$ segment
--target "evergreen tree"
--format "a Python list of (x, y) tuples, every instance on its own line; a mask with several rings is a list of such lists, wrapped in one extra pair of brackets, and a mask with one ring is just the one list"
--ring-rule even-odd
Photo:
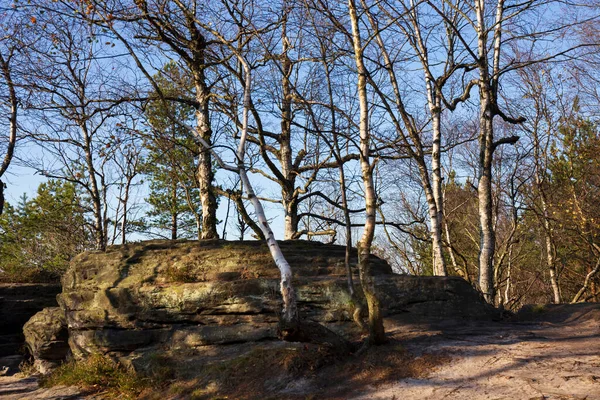
[(5, 208), (5, 212), (0, 219), (0, 268), (4, 271), (0, 276), (0, 280), (11, 281), (45, 281), (58, 279), (67, 267), (70, 259), (79, 253), (93, 247), (92, 235), (81, 204), (81, 198), (73, 184), (56, 180), (51, 180), (38, 186), (37, 196), (30, 200), (24, 195), (16, 208), (9, 204)]
[[(146, 110), (147, 119), (151, 129), (150, 138), (144, 142), (148, 152), (143, 169), (148, 178), (150, 191), (147, 201), (150, 206), (148, 227), (160, 234), (171, 239), (201, 237), (202, 217), (198, 185), (196, 176), (198, 153), (191, 132), (185, 128), (185, 122), (193, 118), (195, 111), (191, 105), (175, 102), (157, 101), (150, 102)], [(180, 97), (191, 85), (184, 72), (174, 63), (168, 63), (155, 78), (163, 94), (170, 97)]]

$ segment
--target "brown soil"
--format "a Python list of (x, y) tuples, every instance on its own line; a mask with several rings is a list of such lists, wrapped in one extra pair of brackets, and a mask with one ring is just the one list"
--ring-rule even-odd
[[(512, 320), (496, 322), (410, 320), (399, 317), (386, 320), (386, 326), (390, 340), (388, 344), (372, 348), (358, 356), (334, 353), (322, 346), (274, 342), (229, 346), (227, 350), (201, 364), (180, 357), (175, 377), (187, 370), (190, 377), (164, 381), (161, 390), (146, 390), (140, 397), (150, 399), (297, 399), (600, 399), (600, 304), (534, 307), (521, 312)], [(87, 398), (74, 388), (38, 389), (35, 379), (0, 377), (0, 399), (42, 399)], [(216, 354), (212, 348), (206, 348), (206, 354)]]

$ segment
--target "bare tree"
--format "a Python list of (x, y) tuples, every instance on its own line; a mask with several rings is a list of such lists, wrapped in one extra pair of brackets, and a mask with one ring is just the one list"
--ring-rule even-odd
[[(13, 75), (14, 65), (19, 61), (15, 59), (18, 54), (26, 49), (26, 46), (22, 43), (19, 30), (25, 27), (20, 24), (25, 24), (18, 12), (0, 7), (0, 16), (2, 19), (0, 26), (5, 31), (0, 38), (0, 104), (3, 119), (5, 111), (8, 121), (7, 134), (2, 133), (2, 137), (6, 137), (6, 148), (2, 149), (4, 153), (0, 167), (0, 215), (2, 215), (5, 201), (4, 193), (5, 185), (2, 178), (8, 169), (10, 165), (14, 155), (17, 138), (17, 122), (19, 102), (17, 92), (17, 87)], [(1, 124), (0, 128), (4, 128), (5, 124)]]
[[(202, 15), (209, 16), (211, 12), (207, 4), (196, 0), (184, 1), (161, 0), (157, 2), (120, 0), (112, 3), (98, 1), (94, 2), (93, 12), (88, 13), (87, 19), (110, 30), (130, 52), (134, 52), (134, 46), (140, 43), (144, 46), (154, 45), (166, 52), (170, 58), (176, 56), (185, 64), (190, 73), (195, 90), (194, 99), (178, 98), (177, 100), (194, 106), (196, 110), (196, 125), (204, 141), (212, 147), (213, 133), (211, 122), (210, 107), (213, 96), (211, 89), (215, 83), (210, 80), (209, 74), (210, 68), (221, 62), (218, 55), (210, 50), (214, 43), (207, 35), (207, 31), (202, 28), (197, 16)], [(211, 153), (206, 147), (199, 147), (199, 157), (197, 179), (200, 186), (200, 195), (202, 206), (202, 239), (218, 238), (216, 213), (217, 203), (215, 191), (213, 187), (214, 174)], [(141, 55), (145, 55), (144, 50), (135, 55), (137, 66), (143, 66)], [(127, 29), (129, 34), (136, 38), (126, 37)], [(123, 23), (117, 29), (117, 23)]]
[(375, 191), (373, 179), (373, 167), (370, 152), (370, 145), (369, 108), (367, 94), (367, 84), (368, 74), (364, 62), (364, 48), (359, 27), (359, 22), (356, 4), (354, 0), (349, 0), (348, 9), (352, 30), (352, 39), (354, 55), (357, 71), (357, 89), (359, 98), (360, 110), (359, 126), (360, 130), (360, 161), (365, 197), (366, 215), (362, 238), (358, 244), (359, 262), (359, 273), (363, 290), (367, 301), (369, 316), (369, 343), (378, 344), (385, 342), (385, 333), (383, 323), (383, 319), (380, 302), (377, 295), (369, 261), (376, 223), (377, 197)]
[[(0, 178), (5, 174), (13, 158), (17, 137), (17, 116), (18, 108), (17, 97), (14, 83), (11, 76), (11, 70), (10, 63), (14, 52), (14, 48), (11, 48), (5, 57), (0, 51), (0, 68), (8, 93), (8, 101), (10, 109), (9, 120), (9, 131), (6, 151), (0, 166)], [(0, 215), (2, 214), (4, 207), (5, 199), (4, 195), (5, 183), (0, 179)]]
[(110, 76), (111, 62), (115, 61), (111, 46), (98, 40), (100, 33), (98, 28), (67, 15), (62, 8), (50, 11), (39, 8), (30, 8), (37, 20), (35, 28), (40, 38), (31, 48), (26, 61), (29, 66), (24, 78), (26, 88), (33, 94), (28, 101), (28, 119), (36, 122), (27, 124), (27, 135), (42, 151), (43, 157), (28, 157), (26, 163), (48, 178), (63, 179), (80, 187), (85, 193), (93, 220), (92, 225), (97, 249), (105, 249), (109, 240), (109, 199), (112, 182), (109, 173), (115, 153), (115, 134), (110, 130), (116, 130), (126, 110), (122, 107), (123, 103), (113, 101), (120, 85)]
[(115, 218), (112, 239), (113, 244), (117, 236), (117, 226), (120, 226), (120, 234), (121, 244), (125, 244), (131, 223), (130, 222), (132, 191), (136, 183), (136, 177), (140, 174), (141, 154), (142, 146), (135, 141), (136, 136), (131, 134), (129, 140), (120, 141), (114, 145), (117, 149), (114, 158), (114, 162), (119, 175), (119, 180), (116, 184), (118, 188), (117, 198), (118, 202), (115, 214)]
[(531, 137), (533, 149), (533, 181), (535, 189), (534, 196), (538, 196), (538, 201), (533, 200), (533, 206), (540, 221), (544, 235), (546, 263), (548, 269), (553, 301), (557, 304), (561, 302), (561, 294), (556, 266), (555, 254), (556, 252), (553, 235), (552, 220), (549, 207), (548, 178), (548, 170), (550, 146), (555, 136), (561, 113), (557, 114), (550, 103), (553, 102), (550, 92), (557, 86), (553, 83), (553, 72), (546, 66), (536, 66), (531, 68), (525, 68), (519, 71), (519, 76), (522, 83), (525, 96), (531, 104), (529, 108), (531, 111), (527, 122), (523, 128)]

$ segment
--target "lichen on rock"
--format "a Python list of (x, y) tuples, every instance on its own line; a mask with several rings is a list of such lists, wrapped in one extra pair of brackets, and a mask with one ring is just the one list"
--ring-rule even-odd
[[(88, 252), (75, 257), (63, 278), (63, 292), (58, 298), (67, 320), (71, 350), (76, 358), (83, 358), (90, 354), (98, 353), (122, 356), (141, 349), (161, 349), (194, 350), (204, 346), (276, 340), (278, 316), (281, 309), (277, 270), (265, 245), (254, 241), (234, 242), (206, 240), (202, 241), (152, 241), (112, 247), (106, 252)], [(344, 262), (345, 247), (304, 241), (281, 242), (281, 248), (292, 267), (300, 312), (305, 319), (321, 323), (342, 335), (357, 331), (351, 319), (351, 298), (347, 291)], [(468, 283), (459, 278), (421, 278), (394, 274), (386, 262), (373, 256), (371, 260), (382, 302), (388, 313), (424, 313), (430, 316), (452, 314), (456, 316), (485, 316), (489, 311)], [(354, 250), (352, 262), (356, 263), (356, 254)]]
[(63, 310), (58, 307), (49, 307), (37, 313), (24, 325), (23, 330), (26, 345), (30, 353), (34, 359), (34, 366), (36, 370), (43, 374), (47, 373), (66, 359), (69, 352), (67, 325)]

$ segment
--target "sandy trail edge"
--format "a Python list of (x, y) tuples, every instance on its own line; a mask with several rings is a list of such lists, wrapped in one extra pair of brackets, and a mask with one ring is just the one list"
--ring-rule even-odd
[[(389, 335), (398, 340), (413, 354), (436, 353), (451, 355), (452, 361), (439, 367), (425, 378), (400, 380), (375, 386), (362, 387), (352, 395), (343, 398), (358, 400), (369, 399), (466, 399), (470, 400), (489, 399), (575, 399), (600, 400), (600, 304), (590, 304), (576, 308), (566, 307), (564, 314), (550, 313), (539, 318), (530, 318), (517, 323), (498, 322), (432, 321), (408, 322), (404, 319), (394, 318), (386, 319), (386, 328)], [(82, 399), (101, 399), (103, 394), (89, 395), (74, 387), (39, 388), (36, 377), (0, 376), (0, 400), (30, 399), (37, 400)], [(334, 389), (340, 383), (333, 383), (329, 389)]]
[(444, 353), (452, 355), (452, 362), (442, 366), (423, 379), (406, 379), (376, 387), (368, 388), (352, 399), (467, 399), (471, 400), (488, 399), (600, 399), (600, 318), (556, 323), (542, 322), (513, 324), (477, 323), (460, 326), (444, 327), (436, 332), (429, 329), (427, 335), (419, 335), (419, 328), (411, 329), (401, 325), (389, 324), (388, 330), (392, 335), (403, 336), (415, 335), (406, 342), (407, 350), (418, 354), (423, 352)]
[(0, 399), (5, 400), (29, 399), (34, 400), (64, 400), (71, 399), (92, 398), (90, 397), (85, 397), (81, 390), (75, 387), (71, 387), (59, 386), (51, 388), (40, 388), (38, 384), (38, 380), (36, 376), (24, 378), (17, 375), (0, 377)]

